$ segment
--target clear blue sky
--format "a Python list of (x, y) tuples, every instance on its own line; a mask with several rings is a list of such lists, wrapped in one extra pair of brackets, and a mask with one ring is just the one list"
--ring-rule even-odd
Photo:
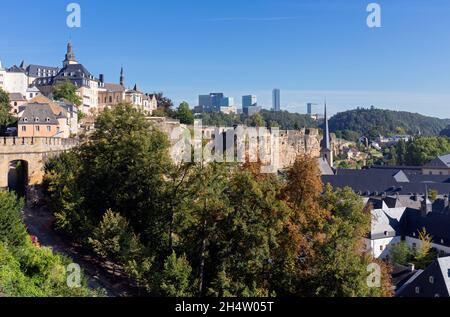
[[(82, 10), (82, 28), (70, 30), (66, 25), (66, 5), (73, 1), (55, 0), (18, 0), (1, 2), (0, 37), (0, 60), (8, 66), (19, 63), (23, 58), (28, 63), (59, 65), (64, 57), (66, 43), (71, 37), (77, 58), (94, 74), (104, 73), (107, 81), (117, 81), (121, 64), (125, 66), (127, 86), (136, 83), (143, 89), (149, 91), (163, 91), (177, 103), (183, 100), (195, 105), (198, 94), (219, 91), (234, 97), (239, 105), (242, 94), (257, 94), (260, 104), (270, 107), (272, 88), (282, 89), (282, 106), (291, 111), (305, 112), (305, 102), (322, 102), (325, 96), (333, 113), (358, 106), (370, 106), (411, 111), (442, 117), (450, 117), (450, 0), (205, 0), (131, 0), (125, 1), (79, 0)], [(366, 5), (371, 2), (378, 2), (382, 8), (382, 28), (371, 29), (366, 26)]]

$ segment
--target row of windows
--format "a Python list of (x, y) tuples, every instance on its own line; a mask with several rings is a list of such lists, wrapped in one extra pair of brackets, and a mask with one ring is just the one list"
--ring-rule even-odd
[[(26, 132), (27, 131), (27, 127), (26, 126), (22, 126), (22, 132)], [(35, 130), (36, 132), (40, 132), (40, 126), (35, 126)], [(51, 130), (51, 126), (47, 126), (46, 128), (47, 132), (50, 132)]]
[[(24, 117), (23, 120), (25, 123), (29, 122), (29, 119), (26, 117)], [(40, 118), (36, 117), (35, 119), (34, 117), (34, 122), (40, 122)], [(47, 117), (45, 120), (45, 122), (50, 122), (50, 118)]]

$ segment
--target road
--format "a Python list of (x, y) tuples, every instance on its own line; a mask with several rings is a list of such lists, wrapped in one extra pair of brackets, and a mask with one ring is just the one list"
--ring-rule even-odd
[(52, 248), (54, 252), (70, 257), (76, 263), (80, 265), (88, 281), (89, 288), (103, 288), (109, 297), (119, 297), (132, 296), (136, 294), (136, 289), (132, 287), (131, 282), (128, 278), (117, 276), (113, 276), (111, 267), (111, 263), (99, 261), (87, 250), (80, 245), (73, 242), (53, 230), (52, 224), (54, 220), (53, 215), (44, 207), (32, 208), (28, 206), (24, 208), (23, 215), (24, 221), (30, 234), (38, 237), (39, 241), (42, 246)]

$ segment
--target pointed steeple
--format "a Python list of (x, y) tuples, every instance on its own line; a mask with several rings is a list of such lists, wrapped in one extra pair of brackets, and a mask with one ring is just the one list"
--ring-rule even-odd
[(324, 124), (325, 122), (324, 133), (323, 138), (321, 142), (321, 151), (320, 149), (321, 158), (327, 161), (330, 167), (333, 167), (334, 163), (333, 152), (331, 148), (331, 142), (329, 130), (329, 126), (327, 112), (327, 103), (325, 98), (324, 109)]
[(327, 114), (327, 105), (326, 100), (325, 98), (324, 111), (324, 121), (325, 125), (324, 130), (324, 135), (321, 145), (322, 150), (326, 149), (329, 150), (330, 150), (330, 143), (329, 124)]
[(124, 70), (122, 65), (120, 73), (120, 85), (123, 87), (125, 87), (125, 83)]

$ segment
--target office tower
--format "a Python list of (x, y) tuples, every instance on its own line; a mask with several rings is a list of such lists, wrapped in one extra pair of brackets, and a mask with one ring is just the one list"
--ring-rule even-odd
[(211, 93), (208, 95), (199, 95), (199, 105), (205, 113), (206, 112), (220, 112), (222, 107), (234, 107), (234, 98), (230, 97), (225, 97), (223, 93)]
[(254, 95), (246, 95), (242, 97), (242, 107), (243, 109), (248, 108), (253, 106), (257, 106), (257, 97)]
[(272, 97), (272, 101), (273, 111), (278, 112), (281, 110), (281, 102), (280, 89), (274, 89), (273, 92)]
[(234, 98), (232, 97), (222, 97), (219, 101), (219, 107), (230, 107), (234, 106)]
[(312, 116), (312, 108), (313, 104), (311, 103), (307, 103), (307, 114), (308, 116)]

